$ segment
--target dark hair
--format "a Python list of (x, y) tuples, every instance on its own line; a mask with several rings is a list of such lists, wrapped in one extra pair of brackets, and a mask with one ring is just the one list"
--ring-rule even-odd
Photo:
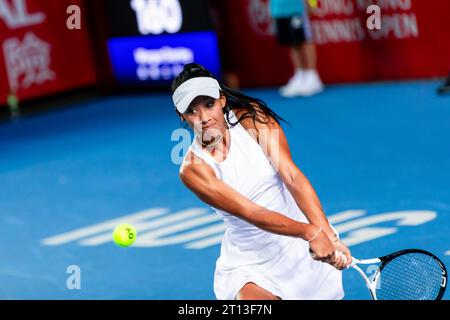
[[(225, 107), (225, 114), (230, 125), (234, 126), (244, 119), (247, 118), (252, 118), (254, 122), (257, 121), (261, 123), (267, 123), (272, 117), (279, 125), (281, 121), (288, 122), (271, 110), (263, 100), (246, 95), (236, 90), (227, 87), (221, 83), (220, 84), (222, 93), (224, 94), (227, 99), (227, 104)], [(214, 78), (212, 74), (207, 69), (200, 65), (195, 63), (191, 63), (185, 65), (183, 70), (172, 83), (172, 93), (184, 82), (193, 78), (200, 77), (209, 77)], [(229, 117), (229, 111), (238, 108), (247, 110), (235, 123), (231, 123)], [(258, 116), (258, 112), (255, 106), (258, 106), (259, 111), (263, 113), (265, 120), (260, 116)]]

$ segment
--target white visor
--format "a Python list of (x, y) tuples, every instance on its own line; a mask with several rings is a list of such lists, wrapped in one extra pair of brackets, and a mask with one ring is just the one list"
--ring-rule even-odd
[(207, 96), (216, 99), (220, 98), (220, 86), (217, 80), (213, 78), (209, 77), (197, 77), (186, 81), (181, 84), (175, 91), (172, 98), (175, 105), (177, 109), (180, 113), (184, 113), (188, 108), (191, 103), (196, 97), (201, 96)]

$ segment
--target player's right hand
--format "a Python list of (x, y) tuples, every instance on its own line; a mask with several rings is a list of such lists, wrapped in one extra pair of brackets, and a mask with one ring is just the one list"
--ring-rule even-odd
[(316, 238), (310, 242), (310, 252), (313, 259), (316, 260), (329, 263), (331, 264), (334, 260), (335, 251), (335, 247), (324, 232), (320, 232)]

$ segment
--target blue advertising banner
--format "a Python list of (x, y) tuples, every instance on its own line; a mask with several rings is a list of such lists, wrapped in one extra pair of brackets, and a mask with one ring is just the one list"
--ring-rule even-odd
[(166, 85), (172, 81), (183, 69), (183, 65), (193, 62), (201, 64), (213, 73), (216, 77), (220, 76), (220, 66), (218, 42), (215, 32), (209, 31), (188, 33), (168, 34), (153, 36), (114, 38), (108, 40), (108, 46), (112, 66), (115, 77), (120, 84), (127, 85)]

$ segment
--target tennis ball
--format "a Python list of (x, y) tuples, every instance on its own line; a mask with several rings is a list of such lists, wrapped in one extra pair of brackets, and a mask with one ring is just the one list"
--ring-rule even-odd
[(113, 232), (113, 239), (115, 243), (119, 246), (123, 247), (127, 247), (134, 243), (136, 239), (137, 233), (136, 229), (130, 224), (123, 223), (116, 226)]
[(318, 0), (309, 0), (309, 4), (311, 8), (316, 8), (318, 5)]

